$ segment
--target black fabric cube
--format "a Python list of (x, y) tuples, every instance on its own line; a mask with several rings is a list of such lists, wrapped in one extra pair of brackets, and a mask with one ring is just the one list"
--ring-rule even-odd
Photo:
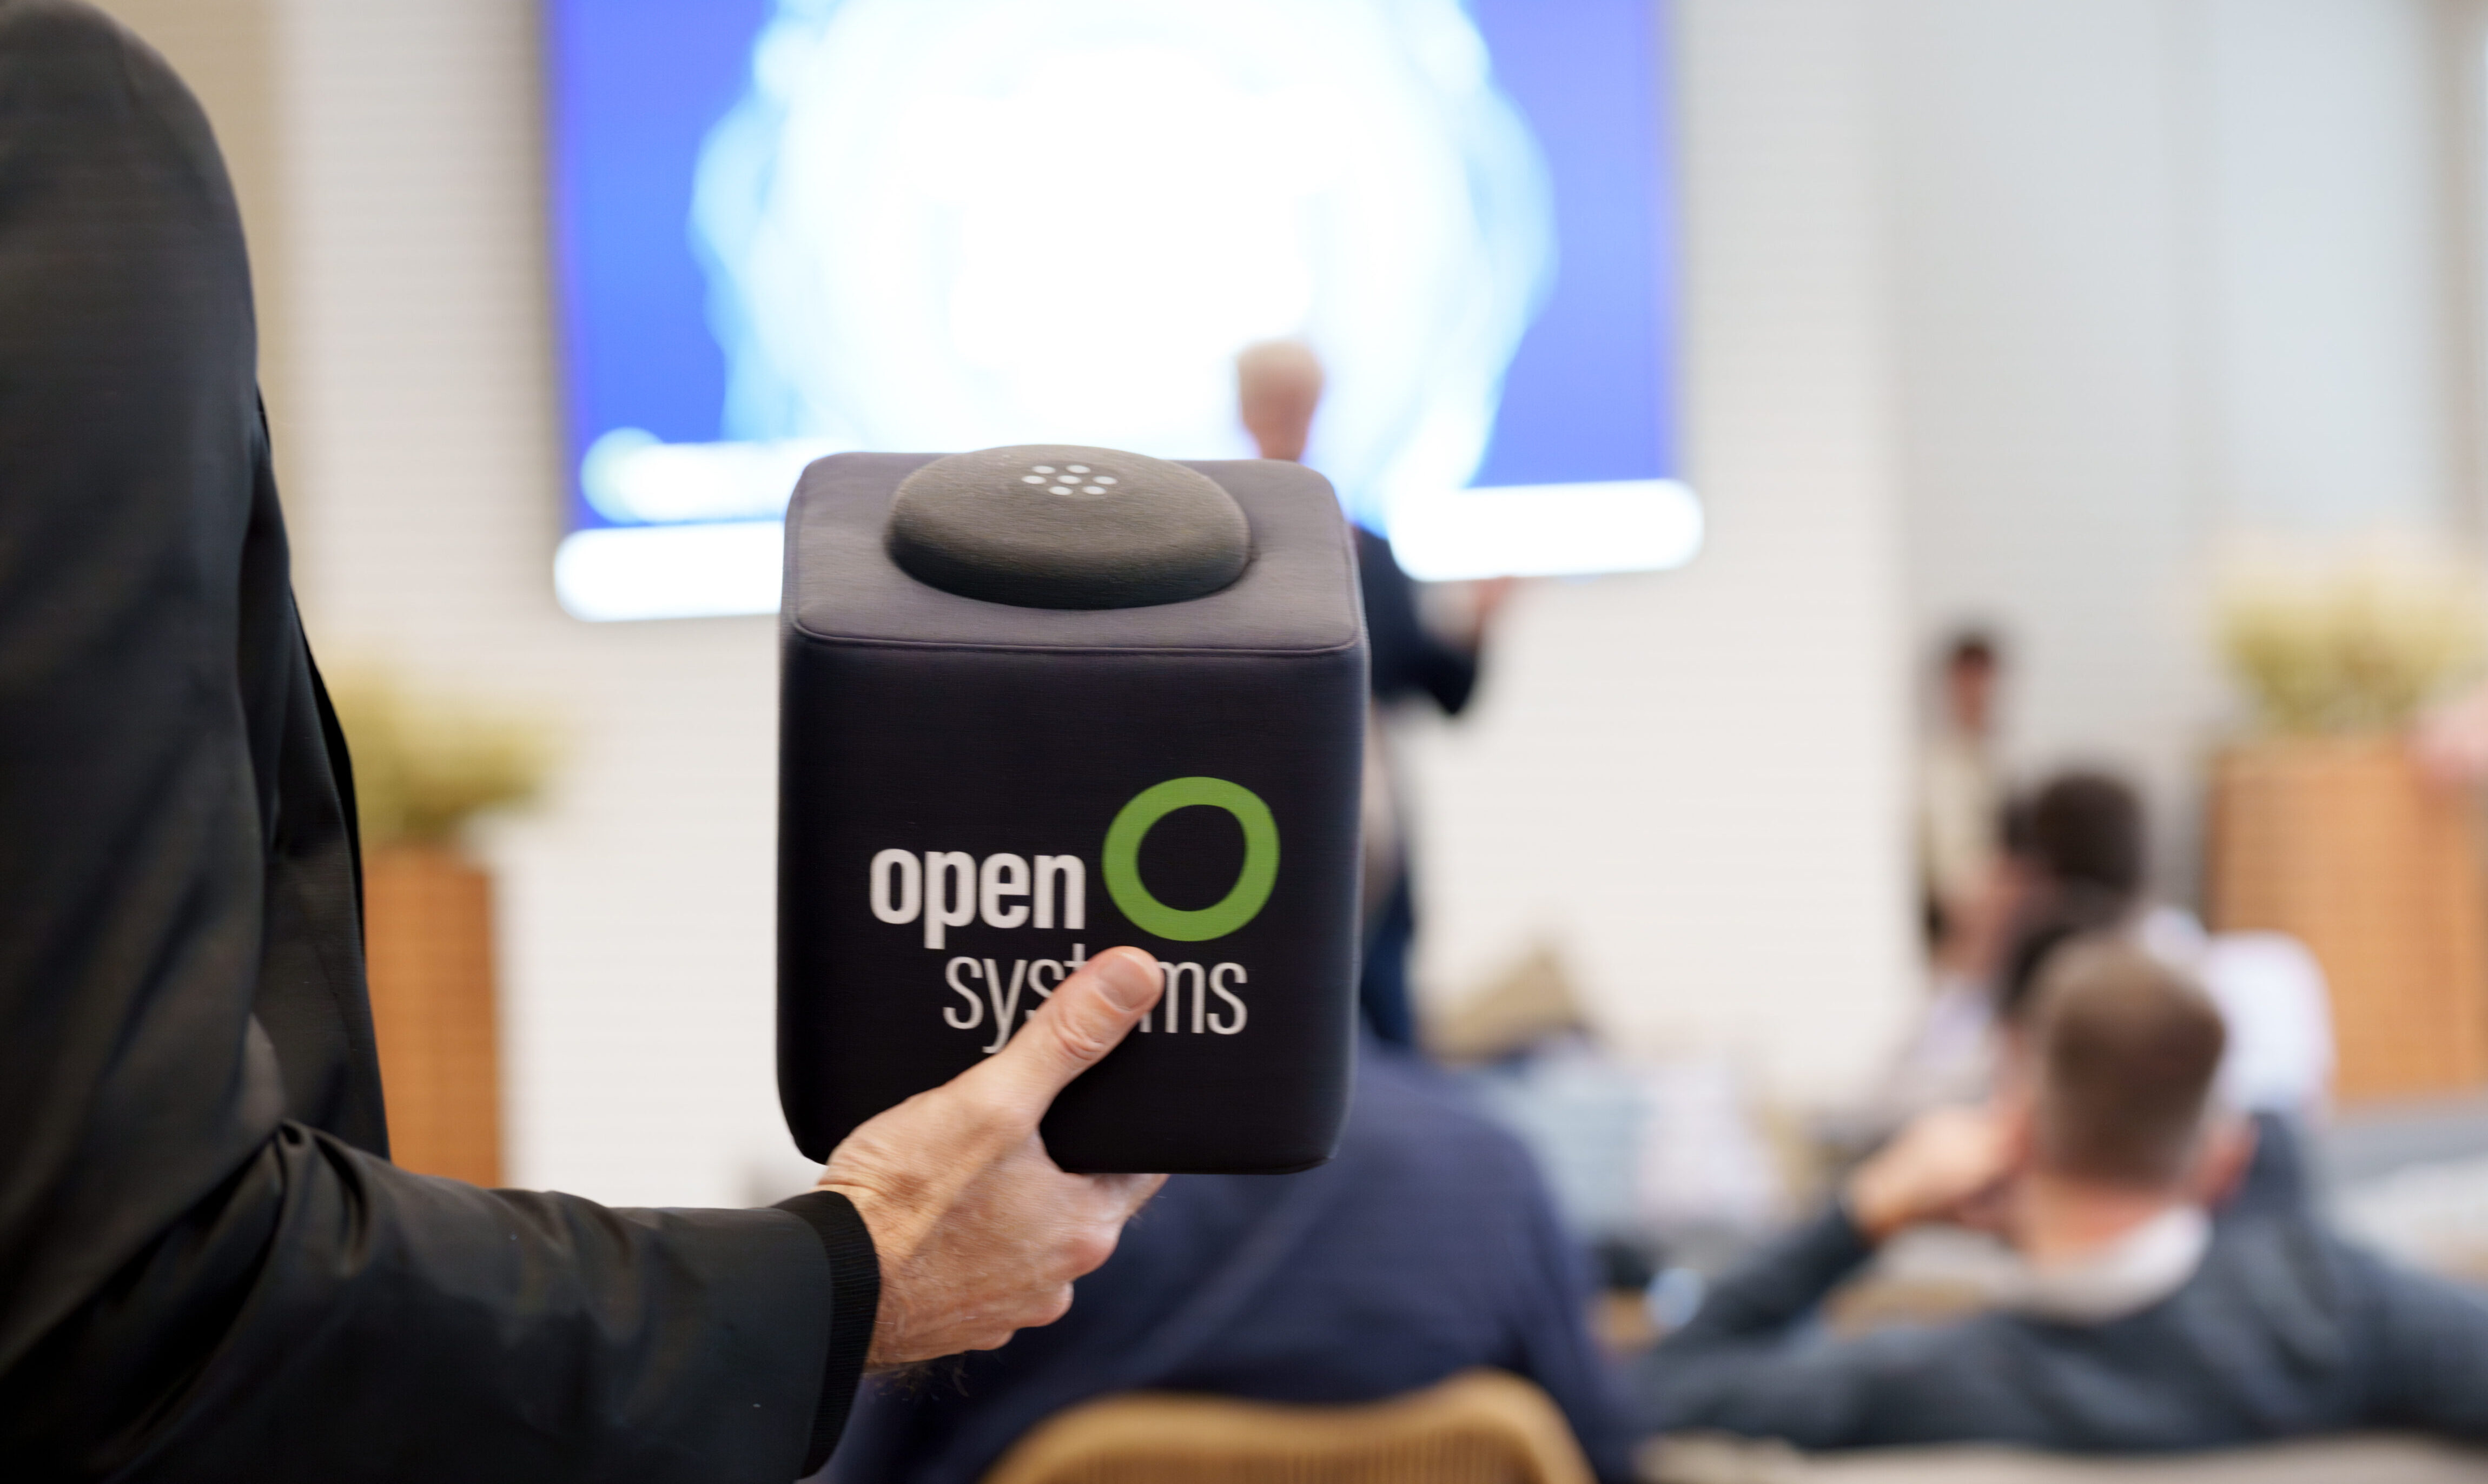
[[(1349, 1088), (1358, 941), (1359, 807), (1368, 662), (1350, 534), (1327, 482), (1298, 465), (1258, 461), (1190, 463), (1241, 508), (1251, 544), (1239, 576), (1205, 596), (1129, 606), (1028, 606), (959, 595), (915, 577), (891, 556), (891, 506), (903, 481), (936, 456), (848, 454), (811, 464), (788, 509), (782, 636), (779, 1016), (780, 1100), (799, 1147), (820, 1161), (860, 1122), (978, 1063), (1087, 956), (1130, 943), (1170, 965), (1167, 995), (1146, 1025), (1060, 1096), (1041, 1131), (1055, 1161), (1073, 1171), (1277, 1172), (1317, 1164), (1333, 1152)], [(1085, 451), (1048, 449), (1057, 465)]]

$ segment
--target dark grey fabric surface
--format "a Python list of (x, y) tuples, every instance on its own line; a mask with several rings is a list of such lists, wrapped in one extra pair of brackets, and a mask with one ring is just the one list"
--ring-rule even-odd
[(2169, 1299), (2115, 1322), (2080, 1327), (1995, 1312), (1946, 1325), (1883, 1330), (1850, 1339), (1825, 1338), (1809, 1324), (1824, 1296), (1864, 1263), (1870, 1249), (1837, 1208), (1717, 1284), (1694, 1318), (1645, 1359), (1635, 1382), (1642, 1425), (1651, 1432), (1707, 1429), (1782, 1439), (1807, 1450), (1978, 1442), (2078, 1452), (2162, 1452), (2211, 1448), (2361, 1429), (2406, 1430), (2488, 1442), (2488, 1294), (2397, 1267), (2332, 1234), (2303, 1210), (2223, 1219), (2197, 1274)]
[(918, 579), (949, 593), (1000, 603), (1060, 609), (1095, 609), (1147, 606), (1199, 599), (1229, 585), (1244, 572), (1251, 553), (1251, 530), (1235, 500), (1214, 482), (1182, 465), (1121, 451), (1067, 445), (1019, 445), (947, 456), (915, 470), (900, 485), (888, 510), (888, 550), (897, 565)]
[(255, 392), (250, 287), (232, 196), (205, 119), (162, 61), (90, 9), (65, 0), (0, 0), (0, 1466), (16, 1478), (784, 1480), (797, 1470), (821, 1387), (834, 1308), (830, 1261), (805, 1220), (783, 1211), (613, 1211), (564, 1195), (483, 1190), (389, 1165), (361, 963), (351, 801), (289, 590), (287, 547)]
[[(897, 569), (880, 544), (891, 493), (927, 457), (846, 454), (814, 462), (790, 504), (780, 723), (779, 1090), (799, 1148), (817, 1160), (863, 1120), (978, 1063), (1040, 1002), (1035, 976), (1125, 943), (1171, 964), (1165, 1007), (1057, 1099), (1040, 1131), (1054, 1159), (1076, 1172), (1276, 1172), (1326, 1159), (1347, 1102), (1356, 968), (1360, 807), (1369, 677), (1348, 528), (1327, 483), (1298, 464), (1253, 461), (1189, 465), (1226, 488), (1252, 526), (1256, 558), (1231, 586), (1191, 602), (1099, 611), (1034, 610), (931, 589)], [(1271, 820), (1275, 877), (1248, 918), (1203, 938), (1163, 937), (1120, 905), (1107, 876), (1105, 841), (1120, 810), (1149, 788), (1182, 778), (1211, 778), (1250, 793)], [(873, 862), (886, 853), (1085, 861), (1082, 921), (975, 911), (935, 937), (922, 916), (886, 917), (872, 904)], [(1244, 832), (1222, 810), (1188, 806), (1148, 828), (1136, 869), (1162, 901), (1195, 912), (1222, 900), (1242, 877)], [(1204, 1019), (1209, 975), (1225, 970), (1241, 995), (1230, 1034)], [(936, 888), (926, 864), (922, 907)]]
[[(1298, 464), (1262, 461), (1188, 462), (1185, 465), (1220, 483), (1249, 514), (1256, 555), (1242, 577), (1222, 591), (1180, 604), (1104, 610), (1032, 609), (961, 600), (909, 578), (887, 555), (885, 526), (889, 497), (900, 481), (940, 455), (861, 453), (833, 456), (809, 465), (790, 505), (786, 545), (786, 619), (799, 632), (822, 638), (932, 644), (1009, 643), (1013, 648), (1318, 651), (1349, 647), (1361, 637), (1360, 614), (1338, 597), (1356, 583), (1352, 547), (1326, 481)], [(1324, 491), (1324, 500), (1260, 497), (1265, 491), (1283, 494), (1309, 482)]]

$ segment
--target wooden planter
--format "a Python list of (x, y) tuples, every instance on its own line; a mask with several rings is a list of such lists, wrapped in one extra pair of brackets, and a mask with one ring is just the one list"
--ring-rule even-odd
[(499, 1094), (490, 880), (484, 872), (449, 849), (425, 846), (390, 846), (367, 854), (364, 878), (367, 971), (394, 1162), (406, 1168), (494, 1187), (501, 1182)]
[(2292, 739), (2241, 746), (2219, 758), (2214, 777), (2208, 848), (2210, 917), (2219, 931), (2276, 930), (2301, 938), (2320, 961), (2330, 982), (2338, 1056), (2337, 1092), (2344, 1101), (2456, 1091), (2488, 1083), (2488, 897), (2476, 817), (2468, 792), (2430, 786), (2396, 739)]

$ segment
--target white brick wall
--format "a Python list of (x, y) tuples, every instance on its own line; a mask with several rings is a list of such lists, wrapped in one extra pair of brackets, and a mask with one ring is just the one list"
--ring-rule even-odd
[(2427, 0), (1884, 0), (1882, 26), (1908, 565), (1912, 630), (1924, 638), (1966, 615), (1997, 621), (2015, 641), (2007, 706), (2010, 750), (2029, 772), (2082, 757), (2131, 770), (2152, 789), (2164, 890), (2192, 895), (2201, 758), (2223, 735), (2228, 701), (2212, 660), (2201, 601), (2213, 545), (2239, 526), (2337, 531), (2382, 522), (2458, 529), (2474, 520), (2477, 491), (2466, 489), (2454, 345), (2462, 336), (2452, 251), (2450, 129), (2481, 126), (2443, 97), (2437, 3)]
[(1709, 545), (1697, 563), (1675, 574), (1541, 585), (1515, 602), (1474, 715), (1422, 735), (1412, 750), (1424, 811), (1426, 973), (1436, 993), (1465, 989), (1541, 935), (1560, 945), (1604, 1022), (1640, 1048), (1729, 1048), (1783, 1096), (1828, 1098), (1871, 1070), (1910, 1001), (1898, 516), (1892, 473), (1870, 8), (1839, 0), (1680, 0), (1677, 21), (1684, 82), (1692, 479), (1709, 507)]

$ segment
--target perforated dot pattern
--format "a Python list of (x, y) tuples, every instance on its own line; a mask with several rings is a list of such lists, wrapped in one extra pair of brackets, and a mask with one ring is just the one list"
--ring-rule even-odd
[(893, 498), (890, 540), (892, 558), (921, 581), (965, 596), (1034, 606), (1103, 607), (1174, 602), (1215, 591), (1234, 579), (1249, 558), (1250, 529), (1231, 498), (1199, 472), (1148, 457), (1105, 449), (1024, 445), (943, 458), (910, 475)]

